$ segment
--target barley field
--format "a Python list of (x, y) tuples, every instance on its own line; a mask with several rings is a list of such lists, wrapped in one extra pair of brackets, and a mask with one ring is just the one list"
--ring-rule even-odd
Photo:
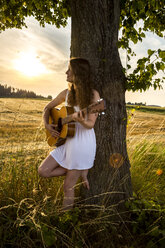
[[(127, 145), (131, 168), (132, 181), (134, 193), (135, 201), (127, 206), (134, 219), (130, 221), (123, 236), (123, 230), (119, 233), (117, 225), (113, 223), (106, 217), (111, 215), (104, 210), (97, 215), (93, 214), (89, 216), (88, 211), (84, 212), (77, 208), (72, 211), (62, 215), (60, 211), (63, 194), (62, 188), (63, 182), (63, 178), (49, 179), (43, 179), (38, 177), (37, 169), (42, 160), (47, 156), (51, 149), (47, 144), (45, 140), (46, 137), (42, 119), (42, 113), (44, 106), (49, 102), (46, 100), (20, 99), (1, 98), (0, 101), (0, 241), (0, 248), (12, 247), (10, 248), (39, 247), (49, 248), (58, 247), (107, 247), (109, 246), (103, 246), (102, 241), (109, 236), (110, 231), (114, 239), (109, 247), (120, 248), (153, 247), (164, 247), (165, 233), (164, 234), (165, 225), (164, 215), (165, 197), (165, 108), (160, 109), (145, 107), (129, 106), (127, 110), (128, 114), (127, 137)], [(147, 221), (149, 227), (144, 226)], [(128, 241), (124, 236), (129, 236)], [(99, 216), (103, 216), (102, 220)], [(139, 237), (138, 242), (136, 237)]]
[[(61, 179), (56, 180), (56, 186), (52, 184), (54, 180), (43, 180), (38, 177), (37, 169), (42, 160), (47, 156), (50, 151), (50, 147), (47, 145), (44, 126), (43, 125), (42, 116), (43, 108), (49, 102), (45, 100), (14, 99), (0, 99), (1, 107), (0, 124), (1, 136), (0, 140), (1, 162), (0, 169), (3, 177), (0, 184), (0, 195), (1, 199), (11, 198), (18, 201), (28, 197), (36, 198), (37, 193), (42, 194), (43, 198), (48, 192), (43, 193), (44, 189), (48, 191), (51, 190), (54, 197), (59, 189), (58, 180), (61, 186)], [(55, 192), (53, 188), (57, 189)]]
[[(127, 138), (127, 142), (128, 152), (131, 164), (131, 173), (134, 193), (138, 195), (142, 198), (157, 200), (165, 204), (165, 193), (164, 189), (165, 185), (165, 108), (161, 108), (161, 111), (155, 109), (143, 107), (142, 110), (138, 107), (132, 108), (133, 109), (128, 108), (128, 117)], [(143, 108), (145, 110), (143, 113)]]

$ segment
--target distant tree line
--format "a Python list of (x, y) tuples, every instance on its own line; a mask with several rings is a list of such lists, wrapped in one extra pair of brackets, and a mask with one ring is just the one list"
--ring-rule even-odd
[(0, 84), (0, 95), (1, 99), (3, 97), (20, 98), (31, 98), (48, 99), (52, 99), (52, 96), (50, 95), (46, 96), (48, 97), (41, 96), (43, 95), (38, 95), (32, 91), (24, 90), (20, 89), (5, 85)]
[(142, 106), (146, 106), (146, 103), (138, 102), (140, 103), (134, 102), (136, 103), (127, 102), (128, 105), (135, 105)]

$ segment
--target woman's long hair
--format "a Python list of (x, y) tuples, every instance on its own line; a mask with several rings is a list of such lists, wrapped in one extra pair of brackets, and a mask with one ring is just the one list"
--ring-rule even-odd
[(70, 61), (70, 66), (73, 72), (74, 78), (74, 84), (76, 85), (76, 89), (75, 91), (74, 86), (71, 82), (68, 96), (68, 103), (70, 106), (74, 106), (78, 105), (80, 108), (81, 109), (87, 107), (91, 102), (93, 95), (92, 89), (91, 72), (89, 61), (83, 58), (71, 58)]

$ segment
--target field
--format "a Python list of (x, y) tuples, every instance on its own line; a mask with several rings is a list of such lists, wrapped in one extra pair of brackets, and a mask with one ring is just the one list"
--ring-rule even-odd
[[(109, 247), (132, 247), (163, 247), (165, 239), (165, 222), (164, 217), (165, 189), (165, 108), (155, 109), (147, 107), (143, 108), (135, 106), (128, 106), (128, 116), (127, 139), (128, 152), (131, 164), (131, 170), (134, 193), (134, 198), (133, 203), (129, 202), (126, 206), (130, 212), (130, 218), (134, 218), (129, 224), (125, 229), (125, 234), (130, 237), (128, 240), (122, 235), (123, 231), (117, 232), (117, 224), (112, 223), (106, 216), (110, 216), (109, 212), (100, 210), (98, 215), (89, 216), (87, 211), (85, 216), (83, 211), (77, 208), (69, 213), (61, 214), (60, 210), (62, 198), (62, 188), (63, 178), (49, 179), (42, 179), (38, 177), (37, 169), (42, 160), (46, 157), (51, 148), (47, 144), (45, 140), (45, 132), (42, 120), (42, 112), (44, 107), (48, 101), (44, 100), (14, 99), (0, 98), (0, 149), (1, 153), (0, 176), (0, 240), (2, 240), (0, 248), (12, 247), (46, 247), (107, 247), (109, 246), (100, 246), (102, 240), (108, 237), (110, 231), (114, 240)], [(94, 240), (99, 234), (99, 241)]]

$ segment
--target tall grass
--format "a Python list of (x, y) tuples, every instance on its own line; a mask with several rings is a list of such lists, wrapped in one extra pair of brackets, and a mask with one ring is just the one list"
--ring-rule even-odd
[[(80, 206), (71, 211), (65, 213), (61, 211), (63, 178), (42, 179), (38, 177), (37, 169), (43, 159), (46, 157), (50, 150), (45, 141), (45, 131), (42, 124), (41, 115), (45, 101), (15, 100), (8, 100), (2, 99), (1, 116), (1, 131), (0, 180), (0, 248), (5, 248), (10, 247), (14, 248), (59, 247), (105, 247), (124, 248), (128, 247), (132, 248), (141, 247), (163, 247), (165, 235), (163, 231), (165, 227), (164, 212), (165, 194), (164, 190), (165, 178), (165, 149), (163, 137), (160, 142), (160, 136), (164, 137), (164, 133), (158, 133), (159, 140), (150, 138), (151, 133), (141, 129), (142, 136), (136, 134), (136, 130), (141, 124), (134, 120), (135, 115), (132, 111), (128, 132), (128, 151), (131, 164), (131, 170), (134, 193), (136, 197), (128, 202), (123, 213), (119, 213), (110, 207), (105, 209), (103, 206), (90, 206), (87, 208)], [(159, 131), (163, 130), (161, 125), (161, 130), (158, 126)], [(115, 217), (119, 215), (121, 219)]]
[(141, 198), (151, 200), (149, 199), (155, 200), (163, 204), (165, 203), (165, 193), (164, 189), (165, 183), (165, 119), (164, 112), (162, 113), (153, 114), (151, 109), (151, 113), (147, 114), (141, 112), (137, 113), (135, 109), (133, 109), (128, 111), (128, 119), (129, 119), (127, 140), (128, 144), (128, 152), (131, 165), (131, 173), (134, 193)]
[(165, 148), (164, 144), (154, 143), (150, 143), (146, 141), (142, 141), (144, 142), (137, 144), (134, 151), (131, 155), (130, 158), (132, 166), (131, 171), (133, 185), (133, 189), (137, 196), (144, 199), (150, 199), (158, 201), (163, 204), (165, 203), (165, 189), (164, 191), (165, 183)]

